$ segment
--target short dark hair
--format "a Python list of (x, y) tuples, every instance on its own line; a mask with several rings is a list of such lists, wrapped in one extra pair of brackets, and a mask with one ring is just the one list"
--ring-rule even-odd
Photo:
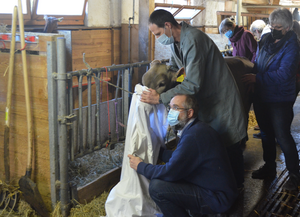
[(148, 20), (149, 24), (155, 24), (160, 28), (164, 28), (165, 24), (165, 22), (169, 22), (175, 26), (177, 26), (179, 25), (177, 21), (175, 19), (173, 15), (169, 12), (165, 10), (161, 9), (160, 9), (152, 12)]
[(194, 111), (194, 113), (193, 118), (198, 116), (199, 105), (197, 100), (195, 96), (194, 95), (182, 94), (177, 94), (174, 96), (186, 96), (186, 99), (183, 105), (185, 109), (193, 109)]

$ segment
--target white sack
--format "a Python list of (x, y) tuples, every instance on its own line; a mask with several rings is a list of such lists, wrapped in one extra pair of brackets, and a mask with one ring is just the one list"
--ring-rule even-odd
[(148, 217), (155, 217), (155, 214), (160, 212), (154, 201), (150, 198), (148, 190), (149, 184), (149, 180), (143, 176), (138, 174), (135, 170), (130, 167), (127, 155), (130, 154), (140, 157), (145, 163), (156, 164), (158, 158), (160, 147), (164, 145), (164, 140), (167, 130), (168, 125), (167, 118), (167, 112), (163, 104), (157, 105), (151, 105), (140, 101), (140, 95), (143, 90), (147, 90), (147, 88), (138, 84), (135, 88), (135, 92), (132, 97), (127, 126), (124, 152), (120, 182), (112, 189), (107, 199), (105, 206), (107, 217), (135, 217), (139, 216)]

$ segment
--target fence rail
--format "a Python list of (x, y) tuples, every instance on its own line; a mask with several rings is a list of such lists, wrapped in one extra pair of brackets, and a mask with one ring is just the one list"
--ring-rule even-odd
[[(66, 215), (67, 211), (66, 207), (70, 200), (68, 181), (68, 172), (69, 162), (77, 158), (100, 149), (111, 143), (115, 143), (125, 137), (126, 131), (124, 128), (127, 122), (131, 98), (132, 86), (132, 76), (135, 71), (142, 71), (146, 72), (149, 68), (151, 61), (139, 62), (138, 63), (114, 65), (100, 68), (92, 68), (75, 71), (66, 72), (65, 61), (60, 60), (65, 56), (65, 38), (58, 38), (57, 42), (53, 41), (47, 42), (48, 88), (49, 139), (50, 151), (50, 166), (51, 196), (53, 208), (56, 205), (57, 201), (61, 200), (62, 215)], [(103, 88), (106, 87), (109, 79), (102, 79), (105, 72), (112, 72), (117, 73), (116, 83), (110, 84), (116, 88), (115, 94), (113, 99), (104, 101), (102, 95)], [(76, 78), (78, 82), (78, 95), (74, 93), (73, 82)], [(87, 90), (83, 89), (83, 80), (87, 79)], [(87, 96), (87, 106), (83, 106), (83, 98)], [(60, 195), (56, 185), (57, 181), (59, 181)], [(133, 70), (136, 68), (142, 68), (145, 70)], [(91, 103), (95, 97), (96, 103)], [(169, 60), (164, 60), (161, 62), (166, 62)], [(78, 104), (78, 108), (73, 107)]]

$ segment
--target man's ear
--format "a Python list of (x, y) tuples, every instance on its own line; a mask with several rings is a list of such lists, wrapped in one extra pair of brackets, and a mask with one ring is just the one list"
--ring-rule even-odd
[(162, 63), (161, 62), (160, 60), (153, 60), (150, 64), (150, 68), (155, 65), (158, 64)]
[(195, 111), (193, 109), (189, 109), (188, 112), (188, 117), (189, 119), (193, 117)]
[(175, 75), (176, 77), (176, 82), (182, 82), (184, 79), (186, 75), (184, 67), (181, 68), (177, 71)]

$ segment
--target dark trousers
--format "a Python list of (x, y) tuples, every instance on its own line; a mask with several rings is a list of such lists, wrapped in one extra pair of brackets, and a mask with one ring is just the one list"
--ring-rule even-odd
[(286, 166), (289, 172), (297, 174), (299, 173), (299, 159), (297, 150), (295, 142), (291, 134), (290, 129), (292, 121), (294, 116), (293, 109), (293, 102), (274, 103), (270, 103), (254, 102), (254, 109), (258, 124), (260, 126), (262, 142), (263, 152), (263, 158), (266, 163), (271, 165), (275, 165), (276, 155), (276, 146), (275, 137), (277, 140), (277, 142), (280, 146), (284, 154), (285, 158)]
[(237, 143), (226, 148), (227, 150), (228, 155), (229, 159), (233, 172), (237, 185), (238, 188), (242, 188), (244, 185), (243, 186), (244, 180), (244, 163), (243, 152), (245, 145), (245, 143), (248, 138), (247, 136), (246, 138)]
[(211, 214), (213, 213), (210, 208), (206, 205), (201, 196), (202, 194), (205, 190), (197, 186), (190, 183), (184, 182), (168, 182), (157, 179), (153, 179), (150, 183), (149, 189), (149, 193), (151, 197), (155, 202), (162, 212), (164, 217), (190, 217), (190, 212), (194, 216), (200, 216), (200, 214)]

